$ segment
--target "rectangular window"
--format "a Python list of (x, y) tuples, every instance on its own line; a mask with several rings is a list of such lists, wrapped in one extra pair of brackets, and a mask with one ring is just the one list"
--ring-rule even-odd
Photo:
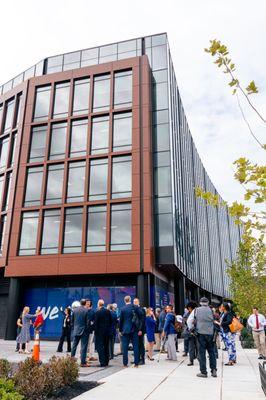
[(112, 162), (112, 198), (114, 199), (116, 198), (131, 197), (132, 193), (132, 156), (122, 156), (120, 157), (113, 157)]
[(56, 124), (52, 124), (51, 133), (51, 139), (50, 150), (49, 159), (54, 160), (52, 159), (57, 159), (64, 158), (66, 153), (66, 147), (67, 127), (67, 123), (60, 123)]
[(123, 204), (113, 204), (111, 207), (111, 242), (110, 249), (111, 251), (126, 250), (131, 250), (132, 246), (131, 221), (131, 204), (125, 203)]
[(123, 71), (125, 72), (121, 72), (115, 73), (114, 92), (114, 108), (131, 107), (132, 105), (132, 71)]
[(46, 126), (33, 127), (31, 135), (31, 144), (30, 151), (29, 162), (39, 162), (43, 161), (45, 157), (46, 141), (47, 126), (45, 125)]
[(11, 141), (12, 140), (11, 146), (11, 150), (10, 165), (13, 166), (15, 157), (16, 149), (17, 138), (17, 134), (13, 134)]
[(17, 97), (16, 114), (14, 120), (14, 127), (16, 127), (20, 121), (21, 106), (22, 100), (21, 102), (22, 96), (21, 94), (17, 96)]
[(158, 214), (156, 220), (156, 241), (157, 246), (169, 246), (173, 245), (173, 224), (172, 226), (173, 221), (172, 220), (173, 218), (172, 214)]
[(70, 85), (69, 81), (64, 83), (60, 83), (55, 85), (55, 92), (54, 103), (53, 114), (53, 118), (63, 118), (68, 116), (69, 104)]
[(5, 176), (3, 175), (1, 175), (0, 178), (0, 210), (1, 208), (2, 200), (4, 185)]
[(15, 100), (13, 99), (6, 103), (5, 124), (4, 122), (4, 132), (8, 131), (9, 130), (13, 127), (13, 120), (15, 104)]
[(0, 172), (2, 172), (6, 169), (7, 165), (8, 158), (9, 144), (9, 137), (6, 137), (0, 141)]
[(1, 104), (0, 107), (0, 135), (2, 132), (2, 125), (3, 111), (3, 104)]
[(64, 237), (64, 242), (63, 253), (76, 253), (81, 252), (82, 248), (82, 221), (83, 207), (73, 208), (66, 209), (65, 214)]
[(73, 107), (72, 114), (75, 115), (88, 114), (89, 104), (90, 80), (91, 79), (79, 79), (81, 80), (76, 80), (74, 83), (74, 94)]
[(75, 52), (69, 53), (68, 54), (64, 54), (64, 62), (63, 69), (64, 71), (73, 69), (80, 68), (80, 64), (81, 52), (79, 51)]
[(37, 121), (47, 119), (49, 114), (50, 104), (51, 86), (49, 85), (50, 86), (45, 86), (36, 88), (35, 101), (34, 117), (34, 121)]
[(170, 167), (168, 166), (164, 166), (166, 167), (155, 168), (155, 175), (154, 179), (155, 189), (155, 194), (158, 196), (171, 196), (171, 178)]
[(104, 159), (99, 159), (91, 160), (90, 165), (90, 175), (89, 196), (89, 200), (99, 200), (106, 199), (107, 197), (107, 189), (108, 167), (108, 159), (106, 158), (102, 158)]
[(162, 45), (164, 46), (157, 46), (152, 48), (152, 64), (153, 70), (158, 70), (162, 69), (167, 68), (167, 50), (166, 45)]
[(110, 106), (110, 76), (109, 74), (107, 75), (103, 75), (94, 77), (94, 83), (93, 102), (93, 111), (101, 111), (108, 110)]
[(41, 254), (53, 254), (58, 253), (59, 234), (60, 224), (60, 210), (56, 209), (58, 210), (45, 210), (44, 212), (43, 225), (42, 237)]
[(167, 109), (168, 107), (168, 83), (166, 82), (162, 83), (161, 83), (153, 85), (153, 94), (154, 104), (153, 109), (156, 110), (160, 110)]
[(24, 212), (22, 215), (22, 224), (20, 240), (19, 255), (32, 255), (36, 254), (36, 247), (38, 227), (38, 221), (39, 213), (38, 211), (36, 212)]
[(25, 197), (24, 206), (28, 206), (39, 205), (40, 203), (42, 187), (43, 171), (43, 167), (35, 167), (31, 168), (28, 168), (27, 175), (27, 180)]
[(116, 114), (114, 115), (113, 126), (113, 151), (118, 151), (131, 150), (132, 144), (132, 113), (122, 113), (120, 114)]
[(2, 208), (3, 211), (7, 211), (6, 210), (11, 207), (9, 207), (9, 202), (11, 186), (12, 172), (11, 172), (6, 175), (5, 190), (5, 194), (3, 203)]
[(0, 225), (0, 255), (4, 254), (3, 253), (4, 242), (5, 230), (7, 217), (8, 216), (5, 215), (1, 216)]
[(70, 153), (70, 157), (77, 157), (86, 155), (87, 151), (87, 137), (88, 125), (88, 121), (87, 119), (84, 119), (75, 121), (72, 122), (71, 131), (71, 136)]
[(92, 49), (84, 50), (82, 51), (81, 60), (81, 67), (93, 65), (98, 64), (98, 58), (99, 48), (94, 48)]
[(109, 140), (109, 119), (108, 115), (103, 117), (94, 117), (92, 120), (92, 126), (91, 147), (91, 154), (97, 154), (106, 153), (108, 152)]
[(52, 165), (48, 166), (48, 175), (47, 184), (46, 197), (45, 204), (53, 204), (62, 203), (63, 178), (64, 176), (64, 164), (55, 164), (57, 165)]
[(51, 57), (47, 59), (47, 74), (53, 73), (56, 72), (60, 72), (62, 71), (63, 59), (63, 55), (61, 55), (57, 56)]
[(84, 199), (84, 186), (85, 182), (86, 162), (84, 161), (82, 162), (73, 162), (69, 163), (68, 179), (67, 198), (67, 202), (74, 202), (83, 201)]
[(92, 206), (88, 208), (88, 217), (87, 240), (87, 246), (86, 248), (87, 252), (101, 252), (106, 250), (106, 206)]

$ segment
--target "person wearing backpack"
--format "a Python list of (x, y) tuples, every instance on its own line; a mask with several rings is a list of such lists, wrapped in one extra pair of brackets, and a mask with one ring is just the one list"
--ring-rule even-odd
[(162, 337), (167, 337), (167, 344), (166, 342), (168, 356), (167, 357), (168, 360), (173, 361), (177, 361), (176, 348), (175, 341), (176, 343), (177, 334), (175, 326), (176, 321), (174, 312), (173, 307), (172, 305), (168, 305), (166, 308), (166, 317), (162, 335)]
[(214, 344), (213, 340), (214, 336), (214, 317), (211, 309), (209, 306), (209, 300), (205, 297), (200, 298), (200, 307), (196, 308), (194, 314), (195, 318), (194, 323), (199, 345), (199, 353), (200, 373), (197, 374), (197, 376), (203, 378), (207, 378), (206, 355), (206, 350), (208, 353), (211, 372), (212, 377), (217, 377), (217, 363), (215, 354), (214, 349)]
[(235, 332), (231, 332), (230, 325), (231, 325), (233, 321), (234, 315), (229, 304), (227, 303), (222, 303), (221, 308), (221, 310), (223, 314), (219, 323), (216, 321), (214, 322), (222, 328), (224, 340), (228, 354), (228, 359), (229, 359), (227, 363), (225, 363), (225, 366), (233, 366), (236, 362), (236, 349), (235, 342), (236, 334)]
[(121, 334), (122, 345), (123, 359), (123, 363), (124, 367), (128, 367), (128, 350), (129, 344), (131, 341), (133, 345), (134, 361), (134, 367), (139, 367), (139, 347), (138, 336), (142, 335), (141, 326), (141, 316), (139, 308), (132, 304), (130, 296), (125, 296), (124, 300), (125, 304), (120, 313), (119, 330)]

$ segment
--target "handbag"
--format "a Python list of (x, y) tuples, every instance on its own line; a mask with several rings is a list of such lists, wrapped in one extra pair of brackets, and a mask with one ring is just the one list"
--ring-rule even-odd
[(243, 325), (240, 322), (236, 317), (234, 317), (231, 324), (230, 323), (229, 328), (231, 332), (232, 333), (236, 333), (242, 330), (243, 329)]

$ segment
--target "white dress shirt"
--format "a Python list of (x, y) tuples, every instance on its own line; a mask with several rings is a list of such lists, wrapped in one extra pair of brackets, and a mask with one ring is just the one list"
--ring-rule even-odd
[(187, 325), (189, 330), (191, 330), (195, 327), (194, 322), (195, 308), (189, 315), (188, 319), (187, 320)]
[(263, 331), (264, 327), (265, 325), (266, 327), (266, 320), (264, 316), (265, 315), (259, 314), (258, 313), (259, 329), (256, 328), (256, 316), (257, 315), (253, 314), (248, 318), (248, 324), (252, 329), (252, 330), (256, 332)]

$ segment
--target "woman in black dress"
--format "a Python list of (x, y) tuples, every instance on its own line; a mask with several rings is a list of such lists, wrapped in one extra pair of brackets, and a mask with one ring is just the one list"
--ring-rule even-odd
[(64, 311), (61, 309), (62, 312), (64, 317), (63, 319), (62, 332), (59, 342), (57, 352), (62, 352), (63, 350), (63, 346), (65, 338), (66, 338), (67, 342), (67, 352), (71, 352), (71, 310), (70, 308), (66, 308)]

